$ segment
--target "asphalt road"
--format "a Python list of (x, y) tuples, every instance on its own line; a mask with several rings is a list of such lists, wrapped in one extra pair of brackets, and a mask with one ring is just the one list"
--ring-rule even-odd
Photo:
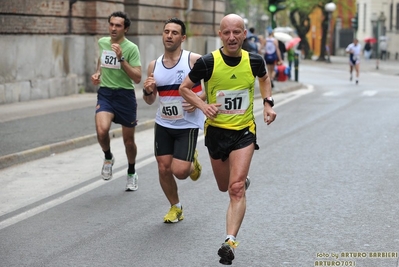
[[(0, 169), (36, 159), (49, 156), (85, 146), (97, 143), (94, 118), (96, 101), (96, 94), (92, 93), (74, 95), (52, 99), (47, 99), (7, 105), (0, 105), (0, 155)], [(152, 128), (157, 107), (156, 103), (149, 105), (144, 102), (140, 88), (136, 90), (138, 105), (138, 124), (136, 131)], [(275, 93), (298, 89), (304, 85), (298, 83), (289, 81), (282, 83), (276, 83)], [(112, 124), (110, 135), (113, 137), (121, 137), (121, 129), (120, 125)], [(258, 92), (257, 96), (261, 96)]]
[[(250, 171), (251, 185), (247, 193), (247, 212), (238, 237), (239, 244), (233, 266), (266, 267), (330, 266), (397, 267), (398, 263), (399, 179), (398, 135), (399, 95), (396, 75), (365, 70), (359, 86), (349, 81), (346, 65), (322, 67), (318, 63), (302, 67), (301, 81), (309, 86), (305, 89), (275, 95), (277, 120), (267, 127), (262, 121), (261, 101), (256, 101), (255, 112), (257, 121), (258, 143), (261, 149), (255, 153)], [(203, 175), (197, 182), (179, 181), (179, 191), (186, 218), (176, 225), (164, 225), (161, 220), (169, 207), (159, 185), (152, 146), (152, 129), (144, 129), (136, 135), (139, 151), (137, 161), (139, 177), (139, 191), (125, 193), (126, 162), (121, 138), (112, 138), (112, 145), (116, 160), (113, 180), (106, 182), (100, 179), (102, 155), (97, 143), (0, 170), (2, 185), (0, 189), (0, 265), (9, 267), (20, 266), (46, 267), (51, 266), (166, 266), (220, 266), (216, 252), (225, 235), (225, 214), (229, 196), (218, 191), (210, 167), (202, 135), (198, 142), (199, 158), (203, 165)]]
[[(328, 69), (316, 65), (303, 67), (302, 81), (310, 86), (306, 89), (276, 95), (277, 120), (268, 127), (262, 122), (261, 100), (255, 103), (259, 149), (254, 156), (250, 173), (252, 182), (247, 194), (247, 213), (238, 237), (239, 244), (233, 266), (260, 267), (336, 266), (397, 267), (398, 263), (399, 180), (398, 134), (399, 98), (396, 76), (367, 72), (357, 86), (349, 81), (346, 68)], [(197, 182), (179, 181), (179, 190), (186, 218), (176, 225), (163, 225), (162, 218), (168, 209), (168, 204), (160, 188), (152, 148), (152, 129), (146, 129), (137, 134), (139, 150), (137, 164), (139, 176), (139, 190), (135, 192), (124, 192), (126, 164), (121, 137), (112, 139), (112, 146), (116, 156), (115, 179), (107, 182), (101, 180), (100, 173), (102, 154), (96, 144), (0, 170), (2, 185), (0, 189), (0, 254), (1, 264), (8, 267), (21, 266), (167, 266), (220, 266), (216, 252), (224, 237), (224, 223), (228, 200), (228, 195), (218, 192), (209, 164), (208, 156), (201, 136), (198, 143), (199, 157), (203, 165), (203, 175)]]

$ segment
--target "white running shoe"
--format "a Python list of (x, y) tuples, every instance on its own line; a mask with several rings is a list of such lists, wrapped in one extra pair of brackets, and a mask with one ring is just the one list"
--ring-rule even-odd
[(102, 177), (104, 180), (108, 180), (112, 179), (112, 167), (115, 161), (114, 157), (110, 160), (105, 159), (103, 165), (101, 173)]
[(136, 172), (135, 174), (131, 175), (127, 175), (127, 178), (126, 191), (136, 191), (138, 188), (138, 176)]

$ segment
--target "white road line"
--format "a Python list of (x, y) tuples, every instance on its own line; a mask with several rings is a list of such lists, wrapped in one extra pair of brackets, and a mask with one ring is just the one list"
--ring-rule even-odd
[[(21, 213), (0, 222), (0, 230), (36, 215), (49, 209), (73, 199), (82, 195), (101, 186), (106, 182), (99, 178), (99, 180), (67, 194), (61, 196), (57, 198)], [(303, 95), (313, 92), (313, 86), (307, 84), (307, 89), (302, 89), (289, 93), (290, 97), (285, 99), (278, 103), (276, 103), (276, 107), (283, 105), (296, 99)], [(136, 165), (137, 169), (139, 169), (154, 162), (155, 162), (155, 157), (148, 157), (148, 158), (138, 161)], [(122, 170), (114, 174), (114, 179), (125, 178), (126, 170)], [(263, 109), (261, 106), (256, 109), (253, 115), (258, 116), (263, 114)], [(196, 141), (202, 141), (204, 137), (202, 129), (199, 133), (198, 140)]]
[(376, 90), (370, 90), (368, 91), (364, 91), (362, 92), (362, 96), (373, 96), (378, 93), (377, 92)]
[(323, 94), (325, 96), (336, 96), (340, 94), (340, 92), (334, 91), (330, 91)]
[[(311, 85), (305, 85), (308, 87), (305, 89), (301, 89), (288, 93), (291, 96), (287, 98), (282, 100), (283, 101), (276, 102), (274, 108), (281, 106), (298, 98), (306, 94), (310, 93), (314, 91), (314, 87)], [(263, 105), (258, 103), (262, 103), (259, 101), (258, 102), (257, 100), (256, 105), (254, 105), (254, 116), (256, 117), (262, 115), (263, 115)]]
[[(99, 178), (99, 180), (67, 194), (61, 196), (57, 198), (21, 213), (0, 222), (0, 230), (24, 220), (29, 218), (56, 206), (64, 203), (70, 200), (80, 196), (105, 184), (107, 182)], [(135, 168), (139, 169), (144, 167), (155, 162), (155, 158), (156, 157), (152, 156), (145, 159), (138, 161)], [(114, 173), (114, 178), (112, 179), (126, 178), (126, 170), (121, 170), (121, 171)], [(203, 131), (200, 129), (199, 134), (197, 141), (202, 141), (204, 138)]]
[[(97, 188), (105, 184), (107, 182), (99, 178), (99, 180), (81, 188), (50, 201), (33, 208), (0, 222), (0, 230), (1, 230), (9, 226), (29, 218), (47, 210), (61, 204), (66, 202), (81, 195)], [(150, 157), (144, 160), (137, 163), (137, 169), (141, 168), (145, 166), (154, 162), (156, 157)], [(122, 177), (126, 178), (126, 170), (122, 170), (114, 174), (114, 179), (118, 179)]]

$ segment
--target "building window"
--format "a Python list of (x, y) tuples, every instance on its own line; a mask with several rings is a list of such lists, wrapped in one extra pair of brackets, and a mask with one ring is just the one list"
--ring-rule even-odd
[(396, 6), (396, 29), (398, 32), (399, 28), (399, 3), (397, 3)]
[(363, 32), (367, 31), (366, 30), (367, 12), (366, 13), (367, 5), (365, 2), (363, 5)]
[(392, 31), (393, 29), (393, 3), (390, 4), (389, 19), (389, 31)]

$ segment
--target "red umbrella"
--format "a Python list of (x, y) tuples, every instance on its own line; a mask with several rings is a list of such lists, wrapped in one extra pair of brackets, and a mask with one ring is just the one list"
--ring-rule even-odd
[(287, 50), (291, 49), (292, 48), (298, 44), (301, 40), (301, 38), (297, 37), (296, 37), (291, 40), (286, 42), (285, 45)]
[(367, 37), (369, 38), (365, 38), (364, 41), (367, 42), (371, 42), (369, 43), (373, 44), (377, 42), (376, 38), (372, 37)]

